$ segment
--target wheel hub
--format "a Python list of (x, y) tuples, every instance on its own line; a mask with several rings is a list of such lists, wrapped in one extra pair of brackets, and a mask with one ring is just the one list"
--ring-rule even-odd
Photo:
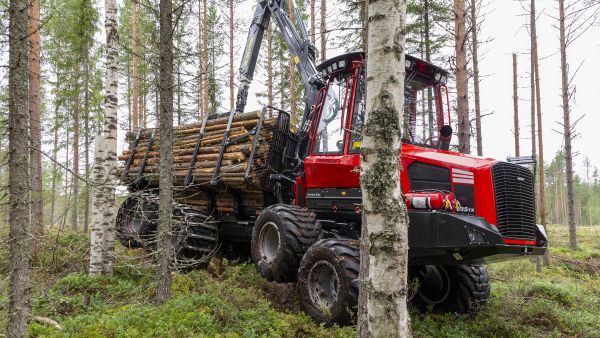
[(259, 235), (259, 241), (258, 239), (260, 256), (267, 262), (272, 262), (276, 258), (280, 248), (281, 243), (279, 231), (278, 226), (273, 222), (267, 222), (262, 228)]
[(417, 293), (420, 298), (428, 304), (434, 305), (443, 302), (448, 296), (450, 292), (450, 279), (446, 270), (440, 266), (427, 265), (423, 269), (419, 271), (418, 278), (420, 285)]
[(309, 273), (308, 279), (309, 287), (309, 294), (312, 302), (319, 307), (325, 305), (327, 308), (331, 308), (338, 299), (338, 295), (339, 281), (337, 273), (333, 265), (326, 261), (320, 261), (314, 264)]

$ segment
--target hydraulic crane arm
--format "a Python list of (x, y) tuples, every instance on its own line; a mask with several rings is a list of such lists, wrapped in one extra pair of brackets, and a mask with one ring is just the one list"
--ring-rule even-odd
[(247, 43), (244, 52), (239, 71), (239, 79), (240, 83), (236, 103), (236, 112), (243, 112), (246, 105), (249, 87), (252, 82), (265, 30), (268, 28), (271, 16), (273, 16), (295, 63), (305, 87), (305, 93), (306, 113), (310, 112), (314, 106), (317, 91), (325, 84), (317, 70), (315, 62), (317, 51), (310, 41), (306, 28), (298, 11), (295, 11), (295, 17), (301, 32), (297, 31), (286, 11), (288, 0), (258, 0), (257, 5), (248, 35)]

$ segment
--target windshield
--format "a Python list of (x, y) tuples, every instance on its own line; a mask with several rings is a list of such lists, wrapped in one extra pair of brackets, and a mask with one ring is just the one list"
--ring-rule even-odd
[[(365, 106), (365, 95), (364, 74), (359, 73), (342, 75), (332, 78), (326, 88), (322, 90), (322, 108), (315, 134), (313, 152), (315, 154), (344, 154), (346, 132), (350, 133), (346, 146), (349, 153), (356, 153), (360, 152)], [(440, 128), (450, 121), (443, 121), (447, 110), (447, 93), (444, 85), (433, 83), (426, 83), (416, 80), (414, 73), (408, 72), (405, 83), (402, 136), (404, 142), (432, 146), (436, 144)], [(354, 83), (359, 82), (353, 97)], [(345, 121), (351, 115), (350, 125)]]
[(343, 144), (344, 138), (343, 119), (348, 116), (346, 113), (349, 108), (349, 103), (351, 99), (351, 94), (353, 83), (353, 77), (348, 77), (344, 78), (335, 78), (331, 80), (323, 102), (323, 107), (319, 124), (316, 133), (314, 152), (318, 154), (338, 154), (343, 153)]

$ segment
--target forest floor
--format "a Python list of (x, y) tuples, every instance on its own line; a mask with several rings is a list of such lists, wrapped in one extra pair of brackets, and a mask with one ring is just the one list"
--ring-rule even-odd
[[(117, 266), (113, 277), (88, 278), (84, 272), (88, 261), (89, 239), (84, 235), (54, 233), (38, 243), (40, 249), (34, 258), (31, 275), (32, 317), (29, 329), (30, 336), (125, 337), (265, 336), (280, 337), (354, 337), (354, 327), (326, 328), (318, 325), (299, 310), (294, 284), (272, 284), (262, 279), (251, 264), (227, 264), (219, 271), (214, 266), (208, 271), (193, 271), (186, 274), (174, 274), (173, 299), (159, 307), (152, 302), (154, 294), (154, 268), (151, 259), (141, 249), (129, 250), (119, 246)], [(415, 337), (473, 337), (486, 336), (509, 337), (547, 337), (556, 336), (599, 337), (600, 331), (600, 227), (578, 227), (580, 251), (569, 252), (567, 227), (551, 226), (548, 231), (551, 240), (550, 266), (536, 274), (532, 258), (495, 263), (488, 266), (492, 281), (492, 293), (488, 306), (475, 316), (465, 316), (412, 313), (412, 327)], [(8, 251), (5, 233), (0, 244), (0, 327), (4, 328), (8, 301)], [(61, 332), (51, 325), (36, 321), (33, 316), (50, 318), (61, 324)]]

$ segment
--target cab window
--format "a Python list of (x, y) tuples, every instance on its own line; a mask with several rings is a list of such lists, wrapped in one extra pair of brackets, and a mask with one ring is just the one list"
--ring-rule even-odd
[(315, 145), (313, 151), (316, 154), (343, 154), (345, 133), (342, 121), (348, 116), (345, 112), (349, 109), (353, 82), (353, 78), (349, 77), (343, 77), (341, 78), (335, 78), (330, 81), (323, 103), (323, 107), (315, 137)]

